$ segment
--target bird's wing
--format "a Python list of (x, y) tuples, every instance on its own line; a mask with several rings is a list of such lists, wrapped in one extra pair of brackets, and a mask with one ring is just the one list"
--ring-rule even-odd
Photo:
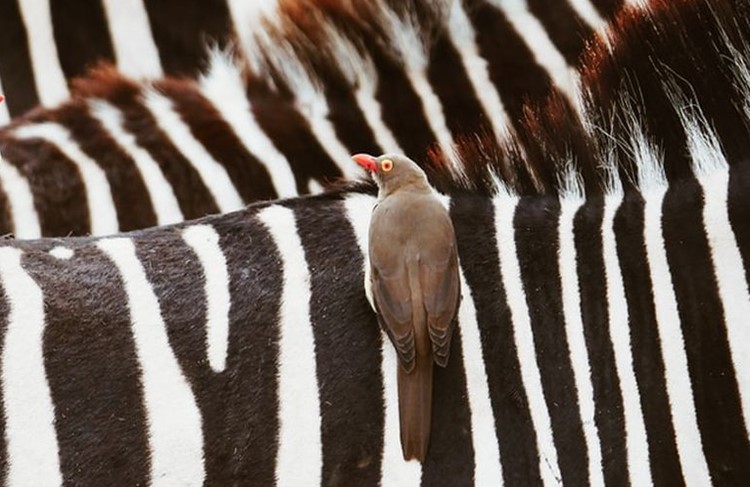
[(455, 327), (455, 319), (460, 297), (460, 287), (457, 254), (455, 241), (452, 237), (449, 244), (444, 243), (427, 248), (427, 254), (420, 261), (420, 279), (425, 309), (427, 313), (427, 324), (435, 362), (439, 365), (444, 367), (447, 363), (450, 351), (451, 338)]
[(372, 293), (381, 326), (386, 332), (394, 345), (402, 365), (408, 373), (414, 368), (416, 350), (414, 330), (412, 324), (412, 311), (411, 296), (406, 268), (385, 269), (373, 260), (371, 277), (372, 283)]

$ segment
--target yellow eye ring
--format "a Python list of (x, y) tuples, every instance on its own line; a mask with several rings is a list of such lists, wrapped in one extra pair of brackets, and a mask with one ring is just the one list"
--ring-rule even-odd
[(386, 159), (381, 162), (381, 168), (384, 172), (388, 172), (392, 170), (393, 168), (393, 161), (389, 159)]

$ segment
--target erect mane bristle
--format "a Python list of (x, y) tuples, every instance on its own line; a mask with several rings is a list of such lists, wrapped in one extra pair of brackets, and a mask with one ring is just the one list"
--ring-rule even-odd
[[(750, 77), (746, 69), (750, 61), (750, 2), (743, 0), (656, 0), (646, 9), (631, 8), (622, 13), (604, 39), (600, 38), (588, 47), (582, 65), (581, 89), (584, 109), (583, 118), (559, 95), (553, 95), (543, 103), (527, 103), (522, 122), (503, 147), (498, 147), (490, 137), (480, 135), (459, 139), (454, 154), (464, 165), (462, 177), (451, 177), (436, 152), (432, 154), (428, 172), (442, 192), (459, 192), (471, 187), (480, 192), (490, 190), (493, 177), (517, 194), (560, 195), (571, 171), (580, 180), (587, 195), (602, 194), (615, 186), (630, 190), (644, 184), (635, 176), (640, 173), (634, 149), (639, 141), (644, 142), (660, 157), (664, 175), (669, 182), (693, 177), (694, 166), (688, 146), (688, 130), (711, 130), (705, 135), (722, 151), (729, 165), (750, 161)], [(697, 113), (705, 123), (686, 127), (683, 114), (686, 109)]]

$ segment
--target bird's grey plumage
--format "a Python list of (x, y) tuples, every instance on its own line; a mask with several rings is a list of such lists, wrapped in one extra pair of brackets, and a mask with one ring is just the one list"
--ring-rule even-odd
[(441, 366), (447, 365), (460, 294), (456, 241), (451, 220), (447, 211), (434, 194), (423, 172), (414, 162), (403, 156), (387, 155), (376, 158), (359, 154), (354, 159), (372, 173), (379, 187), (379, 201), (373, 211), (369, 234), (370, 282), (374, 304), (379, 321), (394, 345), (399, 359), (398, 376), (399, 406), (402, 448), (405, 459), (424, 460), (429, 442), (431, 415), (433, 361)]

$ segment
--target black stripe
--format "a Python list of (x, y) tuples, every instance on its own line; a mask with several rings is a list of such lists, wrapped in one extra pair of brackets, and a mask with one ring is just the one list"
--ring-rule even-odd
[(482, 57), (487, 60), (490, 78), (498, 91), (511, 121), (515, 126), (523, 113), (524, 97), (542, 99), (551, 91), (552, 83), (548, 75), (535, 61), (531, 52), (501, 12), (483, 0), (475, 0), (468, 11), (477, 36), (477, 41)]
[(38, 103), (38, 96), (36, 90), (27, 37), (25, 27), (22, 20), (18, 4), (21, 0), (12, 0), (3, 2), (2, 15), (0, 15), (0, 46), (4, 46), (0, 51), (0, 79), (11, 116), (15, 117), (27, 111)]
[[(8, 469), (8, 464), (6, 434), (6, 430), (5, 413), (0, 414), (0, 483), (6, 486)], [(10, 305), (7, 298), (7, 294), (6, 290), (8, 283), (0, 281), (0, 335), (4, 345), (8, 324), (8, 318), (10, 310)], [(4, 404), (4, 388), (0, 386), (0, 404)], [(5, 346), (0, 344), (0, 347)]]
[[(505, 485), (540, 485), (539, 457), (527, 400), (520, 373), (519, 359), (514, 340), (510, 313), (500, 275), (497, 243), (494, 232), (494, 214), (491, 199), (474, 196), (470, 197), (456, 197), (451, 200), (451, 214), (456, 233), (461, 266), (468, 286), (473, 294), (462, 298), (474, 300), (480, 333), (491, 402), (494, 414)], [(467, 360), (479, 360), (467, 356)]]
[(625, 4), (625, 0), (592, 0), (592, 2), (601, 15), (608, 20), (613, 20), (616, 16), (623, 8)]
[(145, 5), (155, 43), (159, 52), (161, 63), (166, 73), (196, 76), (208, 63), (208, 45), (216, 45), (222, 49), (226, 46), (232, 31), (230, 16), (226, 0), (203, 0), (199, 2), (185, 2), (181, 0), (145, 0)]
[(539, 19), (550, 38), (570, 66), (578, 66), (580, 57), (585, 46), (585, 41), (592, 36), (593, 32), (577, 14), (566, 0), (530, 0), (528, 5), (532, 14)]
[(260, 200), (275, 199), (278, 195), (269, 174), (264, 166), (244, 147), (233, 129), (209, 101), (205, 99), (191, 82), (171, 80), (166, 80), (157, 84), (159, 90), (168, 96), (173, 102), (184, 123), (189, 126), (193, 135), (218, 163), (224, 166), (230, 179), (245, 203)]
[(728, 344), (721, 301), (719, 297), (708, 245), (702, 223), (702, 206), (701, 190), (697, 180), (691, 179), (671, 186), (664, 199), (662, 223), (666, 250), (677, 300), (692, 386), (698, 424), (703, 442), (703, 448), (713, 482), (723, 485), (744, 484), (750, 479), (750, 446), (744, 426), (738, 387)]
[[(452, 340), (450, 358), (447, 367), (443, 368), (435, 365), (433, 379), (433, 401), (431, 439), (427, 457), (423, 464), (422, 485), (429, 486), (449, 484), (454, 485), (472, 485), (474, 476), (474, 445), (472, 445), (471, 426), (471, 414), (469, 408), (465, 373), (463, 365), (464, 360), (475, 360), (471, 357), (464, 357), (460, 336), (457, 331)], [(482, 448), (482, 444), (475, 447)]]
[(552, 198), (528, 197), (520, 200), (514, 218), (516, 245), (521, 274), (533, 332), (537, 358), (545, 398), (551, 421), (563, 484), (584, 485), (588, 477), (587, 455), (582, 447), (585, 443), (572, 368), (570, 361), (562, 307), (558, 254), (559, 245), (558, 232), (559, 202)]
[(607, 293), (602, 250), (601, 228), (603, 215), (603, 199), (598, 197), (589, 199), (576, 215), (574, 226), (582, 320), (588, 353), (595, 404), (595, 419), (599, 434), (602, 450), (602, 466), (606, 485), (628, 485), (626, 437), (622, 395), (618, 378), (611, 338), (607, 325), (608, 321)]
[(279, 264), (280, 258), (273, 241), (264, 226), (244, 212), (214, 220), (217, 232), (221, 235), (220, 245), (225, 255), (230, 281), (231, 306), (227, 369), (224, 373), (225, 386), (213, 397), (207, 397), (206, 402), (223, 402), (217, 417), (204, 423), (204, 431), (209, 450), (225, 445), (214, 454), (207, 455), (206, 463), (208, 476), (206, 485), (273, 485), (278, 445), (278, 414), (279, 406), (277, 388), (279, 328), (278, 323), (283, 276)]
[(369, 50), (377, 72), (378, 80), (375, 96), (381, 107), (383, 121), (390, 129), (402, 150), (420, 162), (429, 148), (436, 140), (425, 117), (423, 106), (417, 94), (414, 90), (403, 69), (403, 61), (396, 61), (383, 52), (377, 45), (370, 45)]
[(750, 219), (750, 215), (748, 212), (747, 195), (750, 195), (750, 170), (746, 169), (743, 165), (730, 166), (729, 173), (728, 200), (727, 201), (729, 219), (742, 257), (745, 271), (746, 281), (750, 284), (750, 227), (747, 223)]
[(355, 99), (352, 86), (348, 85), (340, 74), (331, 72), (326, 76), (322, 76), (325, 83), (325, 93), (330, 111), (329, 117), (335, 128), (337, 136), (352, 154), (357, 153), (382, 154), (384, 150), (376, 143), (374, 135)]
[(45, 367), (55, 411), (55, 426), (59, 448), (61, 468), (65, 484), (71, 485), (109, 485), (120, 483), (131, 485), (146, 484), (149, 478), (149, 455), (145, 412), (127, 301), (117, 269), (97, 250), (89, 246), (73, 245), (75, 256), (66, 262), (40, 252), (27, 253), (23, 261), (25, 270), (38, 283), (44, 294), (45, 317), (44, 348)]
[(101, 0), (57, 0), (50, 2), (51, 16), (53, 25), (54, 39), (61, 67), (67, 79), (84, 75), (87, 69), (101, 61), (114, 61), (114, 53)]
[(459, 53), (446, 35), (441, 35), (430, 51), (430, 56), (427, 73), (428, 79), (440, 100), (447, 123), (449, 129), (454, 136), (484, 131), (487, 127), (488, 118), (477, 98), (467, 74), (461, 61)]
[(643, 239), (643, 201), (638, 194), (628, 192), (615, 217), (614, 224), (618, 253), (628, 308), (632, 346), (633, 363), (641, 398), (641, 403), (648, 440), (653, 481), (655, 485), (682, 486), (684, 482), (675, 443), (675, 436), (667, 394), (663, 363), (653, 303), (652, 286)]
[[(9, 198), (7, 193), (9, 189), (4, 185), (0, 185), (0, 238), (13, 233), (14, 231), (14, 227), (12, 215), (12, 211)], [(14, 143), (14, 138), (6, 139), (4, 135), (0, 133), (0, 154), (5, 154), (5, 145)]]
[(380, 480), (380, 463), (383, 446), (384, 406), (382, 391), (381, 354), (381, 340), (379, 328), (363, 292), (363, 257), (358, 248), (356, 238), (345, 217), (343, 207), (337, 203), (321, 213), (319, 208), (299, 204), (295, 211), (298, 230), (304, 249), (311, 280), (310, 316), (314, 334), (316, 360), (320, 399), (323, 470), (322, 485), (377, 485)]
[(147, 192), (145, 184), (134, 162), (114, 140), (98, 121), (92, 117), (86, 104), (78, 100), (65, 105), (59, 109), (45, 113), (44, 119), (61, 124), (70, 131), (71, 136), (84, 152), (95, 161), (105, 173), (110, 187), (117, 214), (119, 230), (126, 231), (154, 226), (157, 222), (154, 210), (149, 198), (144, 196)]
[(307, 194), (310, 180), (324, 181), (331, 180), (341, 176), (341, 172), (325, 151), (312, 132), (308, 123), (295, 109), (292, 93), (282, 88), (282, 94), (274, 93), (260, 83), (251, 81), (248, 85), (248, 95), (251, 101), (253, 112), (261, 129), (267, 134), (277, 148), (287, 159), (290, 165), (297, 184), (297, 191), (301, 194)]
[(27, 180), (34, 197), (34, 202), (43, 236), (86, 235), (90, 230), (90, 222), (85, 190), (77, 167), (55, 146), (40, 139), (30, 139), (26, 140), (18, 140), (12, 145), (5, 145), (3, 155), (6, 161), (14, 165)]
[(219, 212), (213, 198), (197, 172), (174, 144), (180, 141), (173, 141), (162, 131), (153, 115), (142, 103), (138, 89), (124, 86), (122, 90), (114, 93), (111, 102), (123, 112), (123, 127), (134, 136), (138, 145), (149, 152), (152, 157), (159, 165), (163, 173), (173, 190), (185, 219), (191, 219)]

